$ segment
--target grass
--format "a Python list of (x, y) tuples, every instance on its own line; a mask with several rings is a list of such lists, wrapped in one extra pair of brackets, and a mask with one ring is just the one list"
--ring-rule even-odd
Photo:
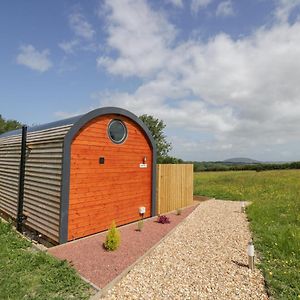
[(262, 270), (265, 278), (269, 294), (276, 299), (300, 299), (300, 170), (283, 170), (281, 171), (275, 171), (257, 172), (251, 171), (229, 172), (217, 172), (195, 173), (194, 182), (194, 193), (198, 195), (211, 196), (219, 199), (242, 200), (252, 201), (252, 205), (248, 206), (246, 211), (254, 237), (254, 242), (257, 250), (259, 251), (261, 262), (259, 266)]
[(91, 291), (90, 287), (78, 276), (75, 270), (70, 267), (66, 261), (60, 261), (44, 252), (36, 251), (31, 247), (31, 243), (20, 236), (13, 230), (11, 225), (0, 220), (0, 299), (37, 299), (41, 300), (45, 299), (88, 299), (90, 295)]

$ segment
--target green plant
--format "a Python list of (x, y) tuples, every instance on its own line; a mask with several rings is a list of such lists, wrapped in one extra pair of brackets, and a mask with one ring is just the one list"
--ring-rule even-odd
[(177, 216), (178, 215), (181, 215), (182, 213), (182, 208), (178, 208), (176, 211)]
[(115, 221), (113, 221), (111, 226), (106, 236), (106, 239), (104, 243), (104, 248), (109, 251), (113, 251), (117, 249), (119, 247), (120, 243), (120, 235), (119, 231), (116, 227)]
[(142, 231), (144, 224), (144, 220), (142, 219), (138, 221), (137, 226), (138, 228), (137, 229), (138, 231)]
[(22, 124), (15, 120), (4, 119), (0, 113), (0, 134), (1, 134), (8, 131), (18, 129), (22, 127)]

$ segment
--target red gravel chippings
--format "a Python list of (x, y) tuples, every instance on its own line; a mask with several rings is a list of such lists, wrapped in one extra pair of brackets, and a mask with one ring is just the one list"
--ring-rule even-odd
[(160, 224), (156, 222), (156, 218), (144, 219), (144, 226), (141, 232), (137, 231), (137, 223), (130, 224), (119, 228), (121, 239), (120, 247), (116, 251), (110, 252), (106, 251), (102, 246), (106, 236), (106, 232), (98, 234), (61, 245), (59, 245), (49, 249), (48, 252), (60, 259), (66, 259), (74, 266), (81, 275), (97, 286), (101, 288), (105, 286), (123, 271), (132, 264), (148, 250), (161, 240), (163, 237), (188, 216), (198, 205), (194, 205), (183, 210), (181, 215), (176, 215), (176, 213), (170, 213), (168, 216), (171, 222), (168, 224)]

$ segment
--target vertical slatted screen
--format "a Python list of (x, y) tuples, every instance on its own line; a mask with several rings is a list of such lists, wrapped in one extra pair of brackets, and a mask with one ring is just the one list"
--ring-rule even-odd
[(157, 164), (157, 213), (160, 214), (175, 210), (179, 208), (185, 207), (193, 204), (193, 164)]

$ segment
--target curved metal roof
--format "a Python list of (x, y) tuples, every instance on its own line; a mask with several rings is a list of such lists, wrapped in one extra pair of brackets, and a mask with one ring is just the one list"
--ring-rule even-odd
[[(39, 125), (28, 127), (27, 132), (32, 132), (49, 129), (66, 125), (70, 125), (75, 123), (84, 115), (78, 115), (80, 116), (76, 116), (69, 118), (40, 125)], [(16, 129), (18, 130), (14, 130), (6, 132), (0, 135), (0, 138), (7, 137), (15, 135), (19, 135), (22, 133), (22, 129)]]

